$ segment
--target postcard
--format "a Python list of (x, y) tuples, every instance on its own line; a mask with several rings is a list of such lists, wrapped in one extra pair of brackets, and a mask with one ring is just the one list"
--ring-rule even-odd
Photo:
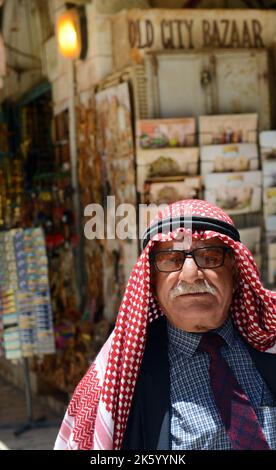
[(258, 254), (260, 253), (261, 231), (261, 227), (249, 227), (251, 228), (239, 229), (239, 230), (241, 241), (251, 252), (253, 255)]
[(273, 284), (276, 285), (276, 259), (274, 258), (269, 258), (268, 261), (268, 280), (269, 284)]
[(220, 207), (229, 214), (239, 214), (259, 211), (261, 208), (261, 171), (250, 171), (252, 172), (229, 173), (223, 173), (209, 174), (204, 177), (205, 194), (205, 199), (209, 202)]
[(273, 131), (262, 131), (259, 135), (260, 148), (261, 152), (261, 156), (262, 160), (267, 160), (276, 159), (276, 131), (271, 130)]
[(149, 203), (162, 204), (169, 204), (182, 199), (189, 199), (198, 198), (200, 195), (201, 183), (201, 179), (199, 175), (195, 177), (184, 177), (182, 181), (153, 182), (149, 182), (145, 183), (145, 202)]
[(138, 120), (136, 124), (137, 148), (146, 149), (173, 147), (181, 147), (194, 146), (196, 142), (195, 125), (195, 118), (189, 118), (154, 119)]
[(257, 114), (237, 114), (221, 115), (199, 116), (199, 137), (200, 145), (214, 145), (219, 144), (242, 143), (257, 143)]
[(263, 208), (264, 216), (267, 217), (272, 215), (276, 215), (276, 187), (268, 187), (263, 189)]
[(137, 154), (137, 185), (138, 191), (142, 191), (145, 180), (156, 180), (163, 177), (173, 177), (187, 175), (195, 175), (198, 173), (199, 161), (199, 150), (196, 146), (191, 148), (163, 149), (143, 150), (139, 150)]
[(205, 175), (209, 173), (219, 172), (240, 171), (258, 170), (259, 166), (258, 149), (256, 144), (246, 144), (211, 145), (200, 147), (200, 160), (201, 174)]
[[(268, 233), (269, 232), (276, 232), (276, 216), (272, 215), (265, 218), (265, 227)], [(276, 238), (276, 233), (275, 236)]]
[(263, 179), (263, 184), (264, 188), (271, 187), (275, 187), (276, 185), (276, 159), (274, 160), (267, 160), (263, 161), (262, 165)]
[(261, 268), (262, 258), (260, 253), (261, 251), (261, 228), (259, 227), (249, 227), (251, 228), (239, 229), (239, 230), (241, 241), (250, 251), (251, 252), (258, 267)]
[(276, 242), (272, 242), (268, 244), (268, 258), (273, 259), (273, 258), (276, 259)]

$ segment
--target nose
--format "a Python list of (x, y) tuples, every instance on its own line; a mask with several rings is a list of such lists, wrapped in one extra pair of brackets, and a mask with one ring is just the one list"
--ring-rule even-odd
[(179, 273), (179, 280), (184, 281), (188, 283), (193, 283), (197, 280), (199, 279), (203, 279), (204, 277), (202, 270), (200, 270), (192, 257), (187, 257), (183, 265), (182, 269)]

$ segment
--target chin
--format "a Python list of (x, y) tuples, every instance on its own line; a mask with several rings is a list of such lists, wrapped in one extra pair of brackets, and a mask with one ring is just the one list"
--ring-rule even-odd
[(204, 333), (213, 330), (217, 328), (217, 326), (213, 327), (215, 326), (209, 327), (211, 326), (201, 325), (199, 323), (199, 325), (192, 326), (190, 330), (188, 330), (186, 331), (197, 333)]
[(219, 328), (225, 322), (227, 317), (224, 317), (219, 320), (210, 321), (212, 320), (210, 318), (208, 322), (206, 322), (208, 314), (207, 312), (197, 320), (196, 319), (195, 311), (194, 314), (190, 313), (188, 317), (187, 314), (185, 319), (183, 322), (183, 318), (175, 318), (175, 322), (171, 316), (170, 322), (178, 328), (188, 332), (201, 333), (207, 332)]
[(190, 333), (204, 333), (215, 329), (219, 327), (221, 325), (215, 326), (205, 325), (201, 324), (191, 325), (183, 324), (185, 325), (180, 325), (176, 326), (175, 324), (176, 327)]

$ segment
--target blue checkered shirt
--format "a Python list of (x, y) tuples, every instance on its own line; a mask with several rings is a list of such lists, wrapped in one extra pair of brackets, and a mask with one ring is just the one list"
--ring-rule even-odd
[[(175, 450), (222, 450), (231, 449), (231, 444), (215, 405), (209, 381), (209, 353), (197, 350), (202, 334), (190, 333), (176, 328), (167, 321), (168, 331), (168, 344), (170, 375), (171, 423), (170, 428), (170, 449)], [(215, 331), (223, 337), (226, 343), (221, 349), (221, 353), (229, 365), (254, 408), (267, 440), (271, 448), (276, 450), (276, 401), (257, 370), (246, 347), (234, 327), (229, 317), (224, 324)]]

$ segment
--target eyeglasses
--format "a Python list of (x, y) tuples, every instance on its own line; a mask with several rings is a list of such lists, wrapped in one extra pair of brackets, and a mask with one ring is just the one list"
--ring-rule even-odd
[(199, 268), (206, 269), (212, 269), (220, 267), (224, 264), (225, 255), (232, 252), (231, 248), (220, 246), (209, 246), (207, 247), (197, 248), (191, 251), (177, 250), (161, 250), (150, 254), (149, 258), (159, 272), (172, 272), (181, 270), (187, 257), (192, 257)]

